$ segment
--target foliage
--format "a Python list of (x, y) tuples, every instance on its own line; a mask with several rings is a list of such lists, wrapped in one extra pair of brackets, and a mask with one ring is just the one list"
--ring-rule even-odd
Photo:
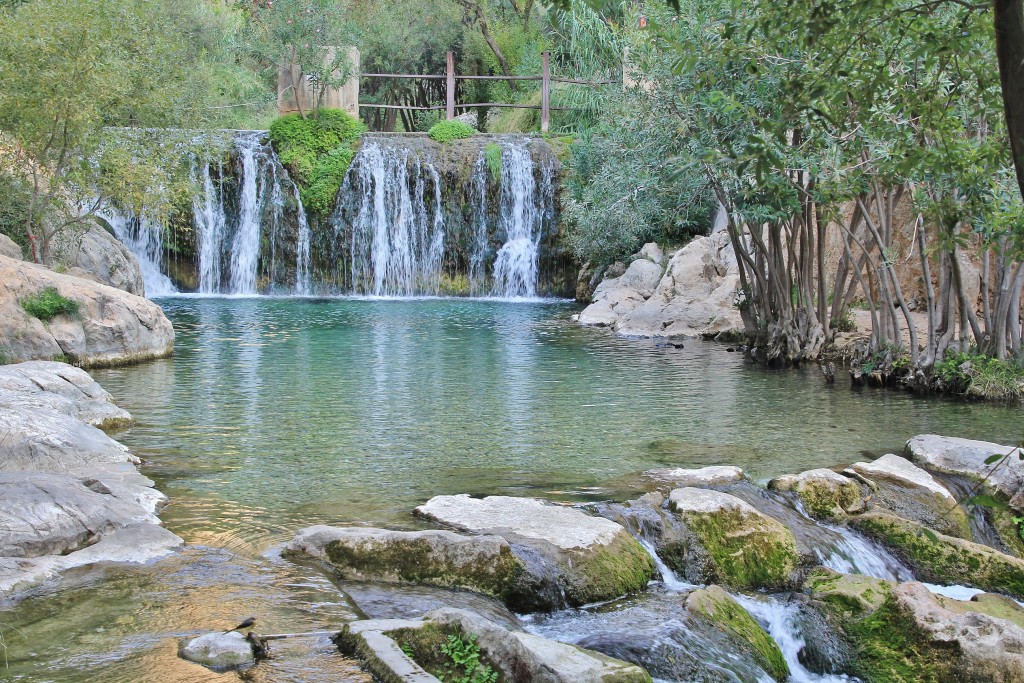
[(366, 127), (358, 120), (340, 110), (322, 108), (305, 119), (299, 114), (284, 115), (271, 123), (269, 134), (271, 142), (281, 161), (289, 170), (293, 178), (299, 185), (301, 198), (306, 209), (321, 215), (327, 214), (331, 209), (344, 176), (353, 158), (356, 146)]
[(471, 137), (478, 132), (473, 127), (459, 120), (451, 120), (449, 121), (442, 121), (432, 126), (428, 132), (429, 137), (437, 142), (444, 143), (459, 139), (463, 139)]
[(933, 376), (942, 382), (947, 391), (980, 398), (1013, 399), (1024, 398), (1024, 366), (1013, 360), (1002, 360), (975, 353), (966, 353), (956, 352), (947, 354), (945, 358), (933, 366)]
[(450, 683), (495, 683), (498, 679), (498, 673), (489, 666), (481, 663), (481, 652), (476, 640), (476, 636), (471, 634), (463, 640), (461, 633), (457, 632), (448, 635), (445, 643), (441, 646), (441, 651), (451, 659), (451, 664), (445, 667), (445, 672), (439, 679)]
[(0, 171), (0, 234), (6, 235), (22, 248), (24, 254), (28, 254), (28, 241), (25, 234), (24, 225), (28, 212), (31, 195), (28, 185), (22, 178)]
[(26, 297), (20, 300), (20, 304), (26, 312), (44, 322), (48, 322), (59, 315), (76, 316), (79, 309), (79, 303), (60, 295), (56, 288), (46, 288), (37, 294)]
[(496, 143), (488, 143), (484, 148), (485, 161), (491, 176), (494, 180), (500, 179), (502, 171), (502, 150), (500, 145)]

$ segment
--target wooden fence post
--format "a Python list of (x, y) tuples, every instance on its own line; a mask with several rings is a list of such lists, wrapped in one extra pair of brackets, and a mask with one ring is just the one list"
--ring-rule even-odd
[(446, 56), (446, 120), (452, 120), (455, 118), (455, 67), (454, 53), (449, 51)]
[(549, 129), (550, 103), (549, 101), (550, 91), (550, 73), (549, 52), (543, 52), (542, 57), (543, 60), (541, 104), (541, 129), (543, 133), (547, 133)]

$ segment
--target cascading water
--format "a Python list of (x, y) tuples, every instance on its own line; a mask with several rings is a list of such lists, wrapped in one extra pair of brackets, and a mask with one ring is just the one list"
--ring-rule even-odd
[[(265, 174), (260, 172), (267, 162), (260, 134), (249, 134), (239, 138), (238, 145), (240, 150), (242, 167), (242, 190), (239, 203), (239, 218), (231, 248), (230, 292), (234, 294), (255, 294), (260, 241), (260, 220), (264, 199)], [(272, 174), (275, 187), (277, 182), (276, 174)]]
[(98, 213), (99, 217), (106, 221), (118, 239), (136, 256), (145, 285), (146, 297), (162, 296), (177, 293), (172, 281), (161, 271), (160, 264), (164, 250), (163, 245), (164, 225), (146, 218), (128, 215), (108, 206)]

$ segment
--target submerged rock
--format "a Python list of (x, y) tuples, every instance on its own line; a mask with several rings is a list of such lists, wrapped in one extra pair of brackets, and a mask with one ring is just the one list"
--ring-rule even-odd
[(333, 571), (346, 580), (413, 583), (452, 588), (462, 588), (490, 595), (505, 602), (517, 603), (527, 568), (513, 553), (508, 542), (496, 535), (468, 536), (446, 531), (427, 531), (405, 532), (371, 528), (348, 528), (315, 526), (300, 531), (288, 546), (288, 552), (317, 558), (327, 563)]
[[(160, 308), (148, 300), (111, 287), (68, 275), (56, 273), (41, 266), (0, 256), (0, 349), (10, 361), (65, 358), (86, 366), (118, 365), (167, 356), (172, 352), (174, 336), (173, 327)], [(25, 311), (19, 302), (50, 288), (79, 305), (77, 315), (58, 315), (48, 321), (42, 321)]]
[(654, 564), (647, 552), (623, 527), (607, 519), (588, 515), (574, 508), (550, 504), (538, 499), (497, 496), (475, 499), (465, 495), (435, 497), (416, 509), (417, 514), (454, 528), (475, 533), (501, 536), (511, 544), (514, 552), (527, 566), (527, 576), (544, 577), (523, 593), (523, 599), (532, 594), (537, 604), (520, 605), (519, 608), (548, 609), (554, 604), (580, 605), (611, 599), (643, 588), (654, 574)]
[(850, 524), (888, 547), (914, 570), (916, 576), (924, 580), (945, 584), (960, 584), (995, 592), (1002, 592), (1024, 600), (1024, 560), (1000, 552), (986, 546), (962, 539), (937, 533), (915, 522), (882, 512), (871, 512), (852, 519)]
[(437, 657), (433, 653), (449, 634), (458, 634), (464, 642), (471, 636), (477, 644), (486, 663), (502, 674), (506, 681), (561, 683), (650, 683), (650, 676), (641, 668), (596, 652), (550, 640), (515, 629), (510, 630), (465, 610), (443, 609), (428, 613), (422, 620), (386, 620), (355, 622), (346, 625), (337, 638), (337, 643), (343, 652), (357, 656), (364, 661), (371, 672), (380, 680), (414, 683), (428, 683), (440, 680), (424, 668), (442, 668), (434, 661), (416, 662), (407, 652), (424, 659)]
[[(987, 442), (928, 434), (914, 436), (906, 443), (906, 451), (911, 460), (933, 471), (963, 475), (976, 479), (987, 478), (988, 483), (1017, 509), (1024, 510), (1024, 462), (1019, 459), (1019, 450), (1014, 447)], [(1012, 453), (1006, 463), (997, 467), (997, 463), (985, 463), (992, 455)]]
[(722, 486), (742, 480), (744, 476), (743, 469), (733, 466), (710, 466), (696, 469), (676, 468), (661, 468), (644, 471), (643, 476), (654, 481), (668, 484), (674, 487), (707, 487)]
[(692, 531), (711, 560), (712, 574), (705, 580), (719, 582), (732, 587), (780, 589), (789, 584), (791, 574), (801, 562), (792, 532), (785, 526), (737, 497), (722, 492), (688, 487), (673, 490), (669, 498), (670, 508), (679, 514), (684, 524)]
[(851, 469), (872, 483), (874, 490), (873, 504), (883, 506), (900, 516), (920, 523), (950, 535), (971, 539), (970, 527), (965, 513), (949, 490), (933, 478), (931, 474), (902, 457), (892, 454), (887, 454), (871, 462), (859, 462), (852, 465)]
[(813, 517), (829, 520), (842, 520), (850, 513), (858, 512), (864, 508), (860, 487), (856, 482), (832, 470), (823, 468), (806, 471), (795, 475), (784, 475), (771, 481), (768, 487), (780, 491), (793, 491), (799, 498), (807, 512)]
[(686, 609), (706, 619), (729, 634), (736, 640), (740, 647), (749, 651), (758, 663), (778, 681), (786, 681), (790, 675), (789, 668), (777, 644), (770, 636), (736, 600), (719, 586), (712, 586), (694, 591), (686, 598)]
[(251, 644), (241, 633), (234, 631), (227, 633), (209, 633), (195, 638), (182, 647), (180, 653), (182, 657), (189, 660), (217, 670), (224, 670), (252, 664), (255, 660)]

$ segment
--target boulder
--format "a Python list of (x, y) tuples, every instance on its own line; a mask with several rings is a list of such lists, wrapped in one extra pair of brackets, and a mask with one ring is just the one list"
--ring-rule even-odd
[(126, 427), (132, 423), (132, 416), (113, 402), (113, 398), (85, 371), (63, 363), (44, 361), (31, 361), (12, 365), (0, 366), (0, 408), (34, 410), (45, 409), (67, 415), (87, 424), (104, 429), (113, 429)]
[(19, 245), (6, 235), (0, 233), (0, 255), (9, 258), (17, 260), (23, 260), (23, 253), (22, 249)]
[(254, 663), (255, 659), (251, 644), (241, 633), (234, 631), (229, 633), (208, 633), (193, 639), (182, 647), (180, 654), (183, 658), (203, 665), (216, 670), (226, 670)]
[(960, 584), (994, 592), (1001, 592), (1024, 600), (1024, 560), (1000, 552), (986, 546), (962, 539), (937, 533), (915, 522), (882, 512), (871, 512), (851, 519), (850, 523), (856, 528), (886, 546), (910, 567), (918, 578), (940, 584)]
[(711, 585), (706, 588), (694, 591), (688, 595), (685, 604), (687, 610), (723, 630), (735, 640), (740, 648), (748, 651), (761, 666), (777, 681), (786, 681), (789, 677), (789, 668), (777, 643), (735, 599), (719, 586)]
[(649, 242), (644, 245), (636, 255), (634, 259), (642, 259), (650, 261), (658, 265), (662, 265), (664, 261), (664, 253), (660, 246), (655, 242)]
[(593, 303), (580, 313), (578, 320), (583, 325), (613, 326), (617, 320), (631, 311), (651, 296), (661, 278), (663, 269), (660, 264), (644, 258), (633, 261), (621, 276), (603, 281), (596, 288), (592, 296)]
[(847, 514), (862, 511), (864, 506), (860, 488), (858, 483), (832, 470), (823, 468), (806, 471), (795, 475), (784, 475), (773, 480), (768, 484), (771, 489), (785, 492), (792, 491), (797, 495), (808, 514), (816, 518), (839, 521), (845, 518)]
[(501, 536), (512, 545), (513, 550), (528, 568), (528, 574), (545, 577), (544, 581), (526, 592), (536, 595), (538, 609), (549, 609), (553, 600), (576, 606), (610, 599), (644, 588), (654, 573), (654, 561), (640, 544), (621, 526), (607, 519), (589, 515), (570, 507), (553, 505), (539, 499), (496, 496), (476, 499), (464, 495), (436, 496), (415, 510), (417, 514), (460, 530)]
[(65, 268), (68, 274), (110, 286), (140, 296), (145, 296), (144, 283), (139, 264), (132, 252), (115, 237), (97, 224), (89, 223), (82, 228), (70, 229), (58, 233), (51, 244), (51, 262)]
[(930, 474), (903, 457), (892, 454), (887, 454), (871, 462), (859, 462), (852, 465), (851, 469), (869, 481), (873, 486), (874, 491), (873, 504), (882, 506), (900, 516), (920, 523), (949, 535), (971, 539), (971, 532), (966, 514), (952, 494)]
[(347, 580), (385, 582), (403, 582), (472, 590), (515, 604), (521, 589), (526, 567), (513, 553), (507, 541), (496, 535), (469, 536), (438, 530), (407, 532), (370, 528), (316, 526), (301, 530), (288, 545), (288, 553), (309, 556), (323, 561), (341, 578)]
[[(157, 304), (118, 289), (68, 275), (56, 273), (41, 266), (0, 256), (0, 350), (9, 361), (63, 358), (85, 366), (117, 365), (166, 356), (173, 351), (174, 329)], [(20, 301), (51, 288), (79, 305), (77, 315), (59, 315), (48, 321), (38, 320), (22, 308)]]
[[(911, 460), (929, 470), (966, 476), (976, 479), (986, 478), (990, 486), (1012, 503), (1015, 496), (1024, 491), (1024, 462), (1019, 459), (1020, 451), (1012, 446), (952, 437), (926, 434), (913, 437), (906, 443), (906, 453)], [(997, 467), (997, 463), (985, 464), (985, 460), (995, 454), (1005, 454), (1013, 452), (1006, 463)], [(1018, 499), (1017, 509), (1024, 510), (1024, 493)]]
[(676, 468), (659, 468), (645, 471), (642, 476), (660, 483), (665, 483), (675, 487), (707, 487), (722, 486), (740, 481), (744, 478), (743, 470), (734, 466), (710, 466), (696, 469)]
[(790, 583), (790, 575), (800, 563), (795, 540), (789, 529), (737, 497), (718, 491), (688, 487), (673, 490), (669, 497), (670, 508), (676, 512), (710, 558), (711, 575), (705, 579), (738, 588), (781, 589)]
[[(440, 669), (435, 654), (448, 635), (457, 633), (464, 642), (471, 636), (479, 647), (486, 665), (501, 673), (506, 681), (546, 683), (650, 683), (651, 678), (642, 668), (583, 648), (550, 640), (515, 629), (510, 630), (468, 611), (448, 608), (430, 612), (421, 620), (381, 620), (348, 623), (336, 639), (341, 651), (361, 658), (375, 677), (385, 682), (432, 683), (438, 681), (427, 669)], [(409, 656), (410, 651), (419, 661)]]
[(851, 644), (852, 659), (850, 672), (867, 681), (917, 682), (922, 680), (1003, 682), (1024, 680), (1024, 630), (1020, 625), (1024, 612), (1014, 603), (983, 595), (969, 602), (953, 600), (936, 595), (919, 583), (894, 584), (873, 578), (818, 573), (805, 584), (815, 604), (822, 607), (832, 623), (840, 629)]

